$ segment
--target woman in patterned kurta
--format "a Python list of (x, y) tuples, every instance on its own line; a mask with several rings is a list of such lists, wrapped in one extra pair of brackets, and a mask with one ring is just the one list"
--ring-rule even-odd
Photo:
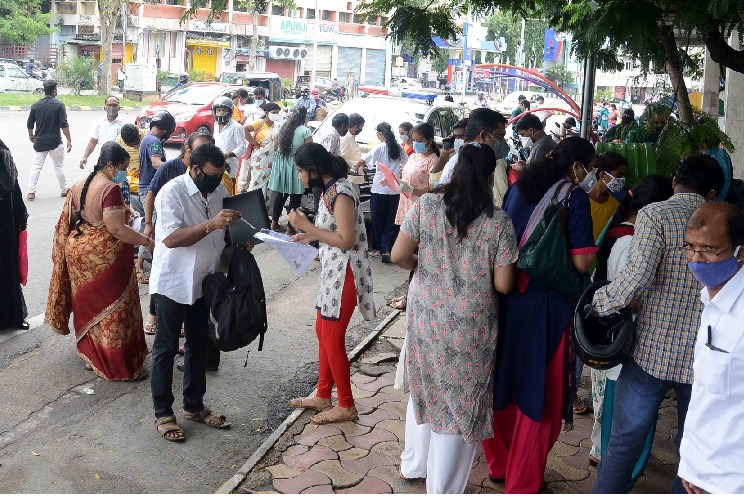
[(462, 493), (465, 488), (478, 442), (492, 436), (492, 374), (498, 329), (498, 303), (496, 292), (507, 293), (513, 286), (517, 247), (513, 228), (506, 214), (494, 204), (489, 179), (496, 166), (495, 154), (490, 147), (476, 143), (463, 146), (453, 180), (430, 194), (424, 194), (408, 213), (392, 252), (393, 261), (404, 268), (416, 269), (409, 290), (406, 371), (406, 384), (411, 393), (406, 418), (406, 448), (402, 456), (401, 474), (408, 478), (427, 478), (427, 493)]
[[(358, 419), (351, 388), (350, 368), (345, 346), (345, 333), (357, 303), (364, 320), (372, 320), (375, 316), (371, 271), (368, 252), (367, 236), (362, 209), (355, 189), (347, 179), (348, 165), (341, 157), (333, 157), (321, 144), (309, 143), (301, 146), (294, 157), (300, 179), (305, 187), (322, 187), (323, 194), (314, 226), (299, 209), (289, 212), (289, 222), (304, 233), (295, 236), (294, 240), (307, 243), (316, 240), (320, 242), (321, 282), (316, 305), (316, 332), (319, 343), (319, 376), (316, 396), (306, 398), (295, 398), (289, 402), (290, 406), (315, 409), (321, 411), (310, 420), (317, 425)], [(338, 393), (338, 406), (325, 411), (332, 404), (331, 395), (334, 382)]]

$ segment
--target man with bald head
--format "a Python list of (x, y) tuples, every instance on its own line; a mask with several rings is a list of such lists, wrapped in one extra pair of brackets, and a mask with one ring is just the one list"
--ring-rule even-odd
[(698, 281), (704, 285), (700, 295), (704, 307), (700, 320), (695, 346), (693, 367), (694, 379), (689, 407), (680, 448), (679, 476), (687, 493), (744, 493), (744, 430), (741, 419), (744, 415), (744, 290), (744, 249), (744, 215), (731, 204), (721, 203), (706, 203), (696, 210), (688, 221), (684, 249), (690, 271)]
[[(625, 269), (609, 284), (599, 289), (593, 299), (593, 310), (600, 316), (612, 315), (637, 297), (641, 302), (636, 322), (636, 342), (632, 355), (624, 364), (616, 384), (616, 402), (613, 414), (613, 423), (607, 450), (600, 463), (593, 493), (628, 493), (633, 470), (646, 442), (647, 434), (667, 391), (672, 387), (677, 394), (678, 433), (676, 441), (678, 447), (683, 434), (693, 378), (693, 350), (702, 307), (698, 295), (701, 287), (688, 268), (684, 248), (687, 221), (698, 207), (714, 199), (724, 184), (723, 171), (716, 160), (702, 154), (691, 156), (682, 161), (673, 182), (674, 194), (669, 200), (650, 204), (639, 211)], [(677, 478), (671, 492), (683, 492), (682, 482)]]

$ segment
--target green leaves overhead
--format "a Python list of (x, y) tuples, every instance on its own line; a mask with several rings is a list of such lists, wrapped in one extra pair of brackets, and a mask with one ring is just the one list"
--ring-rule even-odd
[(0, 0), (0, 42), (15, 44), (33, 43), (37, 37), (51, 32), (49, 25), (51, 14), (41, 14), (41, 8), (42, 0)]

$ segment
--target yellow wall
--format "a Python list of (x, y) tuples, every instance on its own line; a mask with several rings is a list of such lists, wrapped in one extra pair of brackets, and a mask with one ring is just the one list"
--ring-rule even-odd
[(124, 61), (126, 63), (124, 64), (133, 62), (134, 45), (128, 42), (125, 46), (125, 57)]
[(695, 91), (697, 92), (693, 92), (689, 93), (690, 102), (693, 107), (698, 110), (702, 108), (702, 94), (703, 93)]
[[(217, 47), (213, 47), (200, 45), (192, 45), (188, 47), (192, 55), (192, 70), (199, 72), (203, 71), (205, 74), (205, 80), (214, 80), (217, 76), (217, 59), (218, 55), (221, 55), (222, 49)], [(211, 48), (212, 55), (208, 54)]]

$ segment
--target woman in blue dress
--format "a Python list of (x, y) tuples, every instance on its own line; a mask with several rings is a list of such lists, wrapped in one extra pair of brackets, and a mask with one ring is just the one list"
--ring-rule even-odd
[[(542, 486), (548, 453), (560, 434), (562, 418), (572, 422), (572, 407), (568, 384), (575, 365), (569, 363), (569, 324), (576, 303), (571, 298), (517, 271), (517, 288), (504, 297), (501, 307), (503, 318), (496, 354), (494, 393), (494, 437), (482, 443), (491, 479), (505, 481), (505, 493), (538, 493)], [(546, 206), (558, 191), (558, 199), (563, 205), (568, 197), (567, 236), (571, 260), (578, 273), (588, 272), (596, 257), (597, 249), (594, 242), (588, 195), (579, 187), (570, 188), (571, 184), (578, 185), (594, 167), (595, 151), (590, 142), (578, 137), (567, 137), (546, 158), (529, 166), (517, 182), (507, 190), (502, 207), (512, 220), (520, 248), (535, 227), (530, 218), (541, 219)]]

